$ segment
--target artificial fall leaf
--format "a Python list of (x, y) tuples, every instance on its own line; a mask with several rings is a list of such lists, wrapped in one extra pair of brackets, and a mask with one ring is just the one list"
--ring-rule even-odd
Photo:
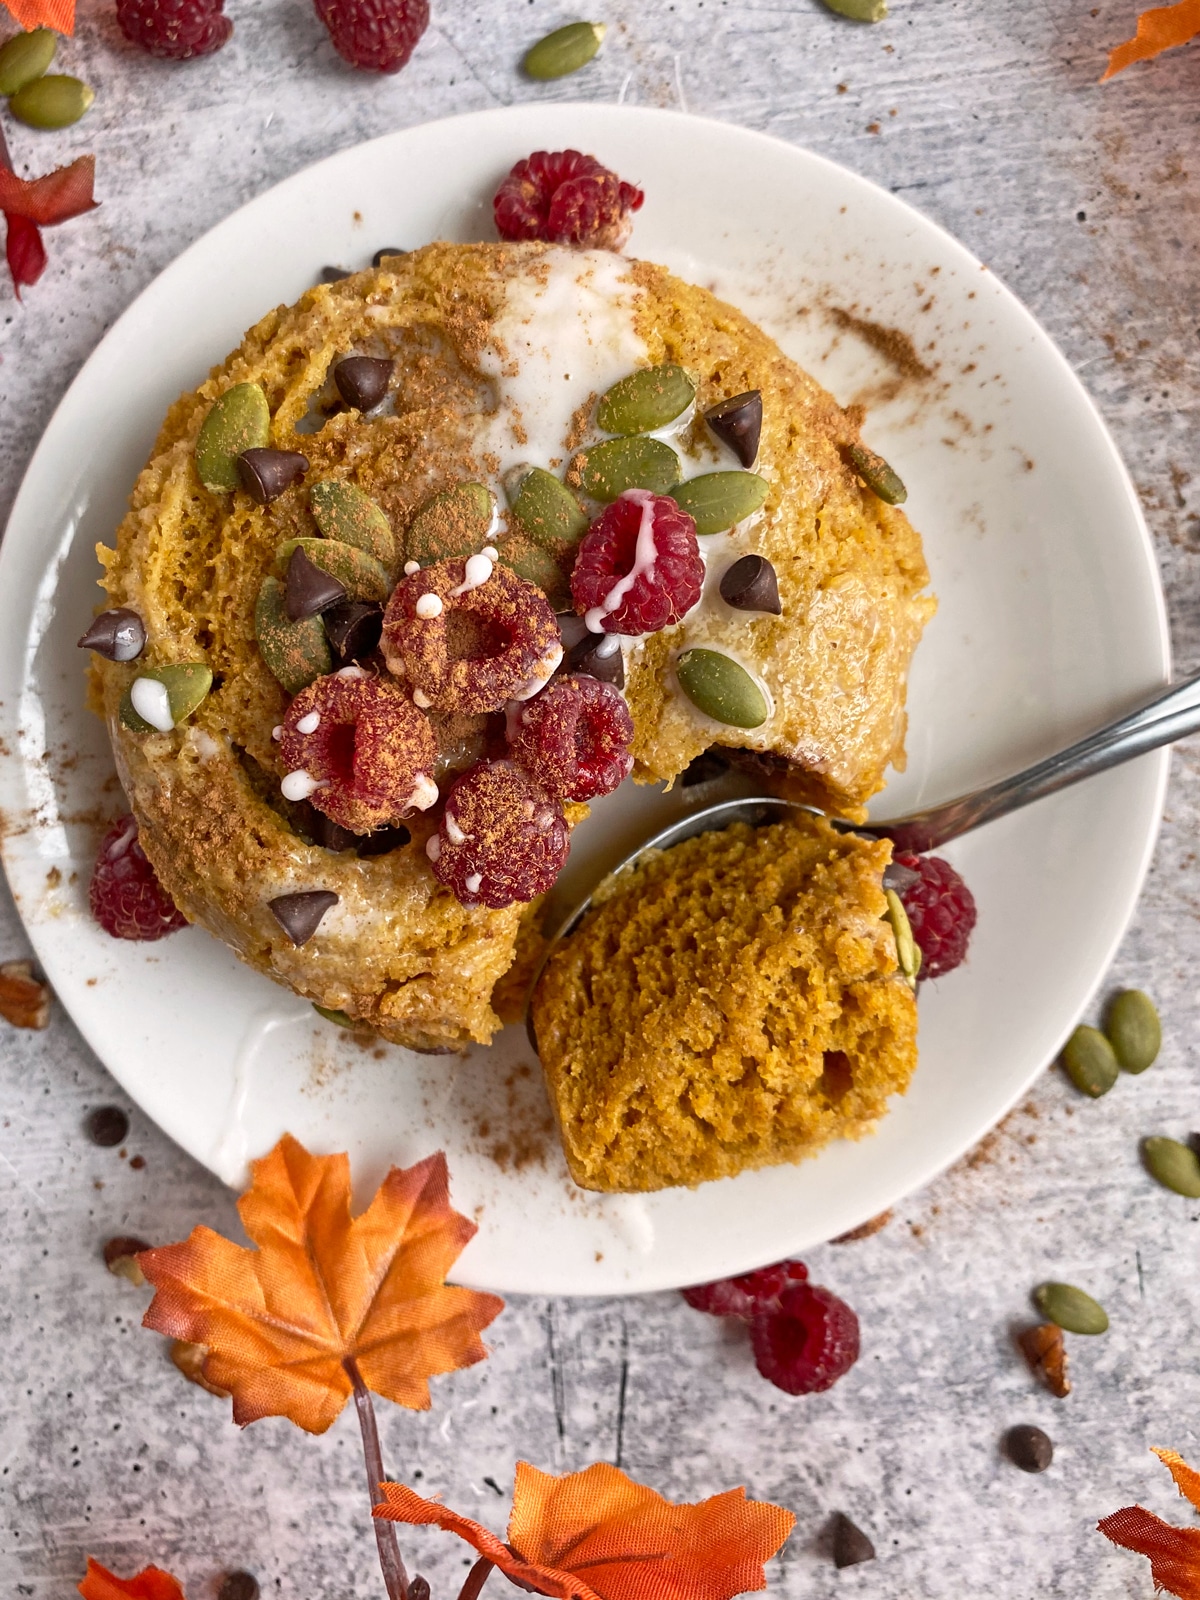
[(6, 165), (0, 164), (0, 209), (10, 216), (23, 217), (41, 227), (64, 222), (98, 206), (93, 195), (95, 156), (87, 155), (40, 178), (28, 180), (19, 177)]
[(71, 35), (74, 29), (75, 0), (2, 0), (5, 6), (22, 29), (29, 30), (44, 26), (57, 32)]
[[(1200, 1600), (1200, 1529), (1175, 1527), (1138, 1505), (1121, 1509), (1098, 1524), (1099, 1530), (1114, 1543), (1147, 1556), (1151, 1563), (1151, 1574), (1156, 1588), (1164, 1589), (1183, 1600)], [(1172, 1451), (1158, 1449), (1154, 1452), (1167, 1465), (1181, 1494), (1200, 1511), (1200, 1475)]]
[(157, 1290), (142, 1325), (209, 1349), (202, 1371), (209, 1384), (232, 1393), (234, 1419), (241, 1424), (281, 1414), (311, 1433), (323, 1432), (336, 1420), (352, 1390), (355, 1369), (368, 1388), (413, 1410), (430, 1406), (427, 1378), (479, 1362), (488, 1354), (478, 1335), (503, 1308), (503, 1300), (443, 1281), (477, 1227), (450, 1207), (446, 1161), (441, 1152), (407, 1169), (391, 1168), (363, 1215), (352, 1218), (348, 1156), (315, 1157), (287, 1134), (269, 1155), (253, 1164), (252, 1186), (238, 1203), (244, 1227), (258, 1249), (244, 1249), (202, 1226), (186, 1241), (142, 1253), (138, 1259), (146, 1278)]
[(185, 1600), (181, 1586), (171, 1575), (155, 1566), (149, 1566), (128, 1580), (119, 1578), (89, 1556), (87, 1571), (77, 1590), (86, 1600)]
[(1135, 35), (1111, 51), (1108, 66), (1101, 81), (1107, 80), (1135, 62), (1152, 58), (1164, 51), (1185, 44), (1200, 31), (1200, 0), (1179, 0), (1176, 4), (1154, 8), (1140, 14)]
[(21, 286), (30, 286), (38, 281), (47, 264), (47, 255), (40, 231), (35, 224), (20, 216), (7, 215), (6, 258), (15, 292), (19, 297)]
[(558, 1478), (520, 1461), (517, 1470), (506, 1544), (479, 1524), (396, 1483), (381, 1484), (385, 1502), (374, 1508), (377, 1519), (417, 1524), (434, 1524), (463, 1538), (516, 1583), (561, 1600), (721, 1600), (766, 1586), (763, 1565), (782, 1545), (796, 1522), (793, 1514), (773, 1504), (748, 1500), (742, 1487), (693, 1504), (676, 1505), (604, 1462)]

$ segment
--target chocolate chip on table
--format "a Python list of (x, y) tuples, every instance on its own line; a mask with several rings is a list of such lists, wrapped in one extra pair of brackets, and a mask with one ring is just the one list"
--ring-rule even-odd
[(619, 637), (614, 634), (595, 635), (589, 633), (568, 652), (567, 659), (569, 670), (589, 675), (618, 688), (623, 688), (625, 679), (623, 657)]
[(128, 1136), (130, 1124), (127, 1113), (118, 1106), (109, 1105), (96, 1108), (88, 1115), (84, 1125), (87, 1136), (93, 1144), (105, 1148), (114, 1147), (124, 1142)]
[(749, 391), (722, 401), (708, 409), (704, 414), (706, 422), (713, 433), (734, 452), (742, 466), (747, 469), (752, 467), (758, 453), (762, 422), (762, 399), (760, 391)]
[(104, 1261), (109, 1272), (125, 1278), (138, 1288), (145, 1284), (145, 1279), (137, 1259), (140, 1253), (151, 1248), (145, 1241), (129, 1236), (118, 1236), (107, 1241), (103, 1249)]
[(421, 1574), (416, 1574), (410, 1582), (408, 1592), (409, 1600), (429, 1600), (431, 1590), (428, 1582)]
[(295, 946), (303, 946), (315, 933), (326, 912), (339, 902), (339, 896), (331, 891), (313, 890), (280, 895), (268, 901), (268, 907), (281, 927)]
[(343, 280), (352, 275), (350, 270), (338, 266), (328, 265), (321, 269), (320, 282), (324, 284), (332, 284)]
[(300, 479), (309, 468), (309, 459), (300, 452), (265, 448), (252, 448), (241, 453), (238, 459), (238, 473), (242, 488), (260, 505), (268, 505), (285, 490)]
[(344, 601), (348, 592), (341, 582), (311, 561), (299, 544), (293, 551), (289, 560), (286, 577), (286, 608), (288, 616), (294, 622), (317, 615)]
[(1012, 1463), (1025, 1472), (1038, 1473), (1045, 1471), (1053, 1461), (1053, 1443), (1044, 1431), (1032, 1425), (1022, 1424), (1010, 1428), (1004, 1436), (1003, 1444), (1005, 1452)]
[(336, 363), (333, 369), (333, 379), (341, 398), (349, 406), (360, 411), (370, 411), (382, 401), (387, 394), (394, 363), (391, 359), (362, 356), (350, 356)]
[(324, 610), (322, 618), (329, 643), (339, 659), (340, 665), (347, 665), (358, 661), (371, 654), (377, 647), (381, 638), (383, 609), (379, 603), (345, 600)]
[[(239, 1570), (226, 1575), (218, 1592), (217, 1600), (258, 1600), (260, 1593), (260, 1586), (254, 1575), (244, 1570)], [(410, 1597), (412, 1593), (411, 1583), (409, 1587)]]
[(386, 246), (376, 251), (372, 257), (372, 267), (378, 268), (382, 265), (384, 258), (404, 256), (410, 252), (400, 247)]
[(866, 1534), (841, 1512), (836, 1512), (833, 1517), (832, 1532), (832, 1555), (835, 1566), (840, 1569), (875, 1559), (876, 1553), (873, 1543)]
[(94, 620), (78, 642), (78, 647), (90, 649), (106, 659), (119, 662), (126, 662), (137, 658), (143, 651), (146, 641), (146, 631), (143, 621), (136, 612), (127, 607), (103, 611)]
[(781, 615), (781, 609), (776, 572), (771, 562), (760, 554), (747, 554), (735, 561), (720, 578), (719, 591), (726, 603), (736, 610)]

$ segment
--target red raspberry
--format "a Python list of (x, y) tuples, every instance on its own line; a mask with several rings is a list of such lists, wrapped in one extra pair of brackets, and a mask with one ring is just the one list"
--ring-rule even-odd
[(633, 757), (628, 748), (633, 736), (632, 718), (620, 690), (587, 675), (562, 675), (524, 707), (516, 707), (510, 721), (509, 747), (513, 759), (529, 773), (546, 793), (581, 802), (614, 791), (633, 768)]
[(317, 679), (295, 697), (285, 714), (279, 744), (287, 772), (282, 789), (289, 800), (311, 799), (312, 806), (341, 826), (358, 835), (392, 825), (415, 810), (425, 810), (439, 798), (431, 773), (436, 757), (436, 743), (431, 724), (396, 683), (367, 675), (361, 667), (353, 666)]
[(669, 497), (631, 488), (614, 501), (593, 523), (581, 541), (571, 579), (573, 602), (591, 631), (636, 635), (654, 632), (680, 621), (701, 597), (704, 575), (693, 519)]
[(908, 916), (913, 936), (922, 953), (920, 979), (936, 978), (956, 968), (965, 958), (971, 933), (977, 920), (977, 909), (973, 895), (958, 872), (942, 858), (901, 851), (894, 856), (895, 863), (917, 877), (897, 890)]
[(116, 0), (116, 13), (120, 28), (128, 39), (153, 56), (164, 59), (182, 60), (207, 55), (219, 50), (231, 36), (234, 24), (223, 14), (223, 0)]
[(806, 1265), (797, 1261), (784, 1261), (749, 1273), (681, 1290), (686, 1302), (695, 1309), (714, 1315), (739, 1317), (748, 1320), (758, 1314), (778, 1309), (780, 1295), (791, 1284), (805, 1281), (808, 1275)]
[(830, 1388), (857, 1360), (861, 1346), (858, 1317), (848, 1305), (826, 1289), (805, 1283), (784, 1291), (776, 1308), (754, 1316), (750, 1325), (752, 1347), (759, 1372), (776, 1386), (790, 1394), (816, 1393)]
[(397, 73), (409, 60), (430, 19), (429, 0), (314, 0), (316, 12), (328, 29), (335, 49), (347, 62), (360, 69), (385, 73)]
[(556, 615), (541, 590), (485, 555), (438, 562), (405, 578), (393, 592), (385, 613), (381, 645), (389, 671), (409, 682), (416, 702), (436, 710), (478, 714), (499, 710), (509, 700), (531, 698), (553, 674), (562, 658), (562, 642)]
[(514, 166), (493, 197), (494, 222), (502, 238), (509, 240), (537, 240), (583, 248), (621, 249), (632, 233), (632, 213), (642, 207), (645, 192), (621, 180), (592, 157), (573, 150), (558, 152), (537, 151)]
[(552, 886), (569, 853), (569, 831), (559, 802), (542, 794), (519, 768), (507, 761), (481, 762), (455, 781), (448, 793), (440, 831), (428, 840), (426, 848), (435, 877), (453, 891), (463, 905), (471, 907), (483, 904), (495, 909), (531, 900)]
[(107, 832), (99, 850), (89, 889), (89, 901), (92, 914), (106, 932), (117, 938), (136, 941), (155, 941), (186, 926), (187, 922), (163, 888), (139, 842), (137, 821), (131, 813), (118, 819)]

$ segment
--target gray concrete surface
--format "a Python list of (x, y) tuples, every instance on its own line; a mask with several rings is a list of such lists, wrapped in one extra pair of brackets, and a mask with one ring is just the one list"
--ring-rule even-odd
[[(1093, 1529), (1098, 1517), (1134, 1499), (1186, 1522), (1188, 1513), (1146, 1447), (1163, 1443), (1200, 1459), (1200, 1207), (1155, 1188), (1138, 1168), (1137, 1138), (1200, 1126), (1195, 1064), (1200, 946), (1200, 744), (1177, 752), (1163, 834), (1139, 912), (1110, 980), (1147, 987), (1162, 1007), (1166, 1041), (1161, 1064), (1092, 1105), (1054, 1073), (970, 1159), (900, 1208), (890, 1227), (865, 1242), (813, 1251), (811, 1270), (859, 1309), (864, 1358), (830, 1394), (792, 1401), (757, 1378), (743, 1336), (666, 1295), (622, 1302), (514, 1301), (495, 1326), (491, 1361), (439, 1384), (429, 1416), (379, 1405), (390, 1471), (501, 1529), (516, 1459), (560, 1471), (610, 1459), (678, 1499), (741, 1483), (796, 1510), (800, 1524), (770, 1582), (783, 1596), (1114, 1600), (1153, 1593), (1146, 1562), (1111, 1548)], [(341, 68), (305, 0), (230, 0), (238, 31), (221, 55), (182, 67), (152, 62), (123, 45), (110, 3), (88, 4), (62, 59), (97, 87), (96, 108), (80, 128), (41, 136), (7, 123), (18, 167), (32, 172), (94, 148), (104, 204), (93, 223), (51, 235), (51, 270), (20, 308), (0, 284), (0, 519), (51, 410), (105, 328), (168, 261), (233, 207), (323, 154), (400, 125), (497, 103), (576, 96), (679, 107), (759, 128), (826, 154), (900, 192), (965, 241), (1024, 298), (1066, 351), (1115, 431), (1150, 518), (1171, 608), (1178, 667), (1200, 666), (1200, 318), (1194, 289), (1200, 243), (1200, 44), (1098, 89), (1106, 48), (1133, 29), (1134, 0), (898, 0), (886, 25), (855, 27), (806, 0), (604, 0), (611, 44), (585, 78), (543, 89), (521, 80), (514, 66), (525, 44), (573, 14), (552, 0), (434, 1), (435, 20), (406, 72), (377, 82)], [(47, 1600), (72, 1593), (88, 1550), (123, 1572), (153, 1560), (178, 1572), (195, 1600), (231, 1565), (255, 1570), (267, 1592), (323, 1600), (380, 1593), (352, 1415), (317, 1440), (273, 1420), (239, 1434), (222, 1403), (180, 1381), (158, 1337), (137, 1328), (146, 1295), (105, 1273), (98, 1251), (111, 1234), (177, 1239), (197, 1221), (235, 1230), (233, 1199), (135, 1112), (127, 1148), (99, 1151), (80, 1132), (87, 1109), (122, 1097), (59, 1010), (46, 1034), (0, 1032), (0, 1594)], [(1063, 1403), (1036, 1389), (1011, 1346), (1011, 1329), (1028, 1318), (1028, 1287), (1050, 1274), (1088, 1283), (1113, 1314), (1105, 1339), (1072, 1341), (1075, 1392)], [(1041, 1423), (1058, 1443), (1054, 1466), (1041, 1478), (1021, 1475), (998, 1455), (1000, 1433), (1017, 1420)], [(828, 1559), (822, 1529), (839, 1508), (872, 1534), (880, 1559), (838, 1574)], [(441, 1600), (455, 1594), (467, 1554), (445, 1535), (404, 1541)], [(9, 907), (0, 912), (0, 959), (25, 953), (23, 932)]]

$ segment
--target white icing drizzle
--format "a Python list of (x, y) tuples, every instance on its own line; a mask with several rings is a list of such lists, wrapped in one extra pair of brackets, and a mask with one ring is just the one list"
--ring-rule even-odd
[(439, 859), (441, 851), (441, 842), (439, 836), (435, 833), (427, 840), (425, 848), (427, 857), (431, 862), (435, 862)]
[(453, 815), (447, 810), (444, 817), (444, 825), (447, 836), (452, 844), (459, 846), (466, 842), (467, 834), (461, 829)]
[(603, 632), (603, 619), (619, 608), (626, 595), (640, 576), (652, 574), (657, 558), (657, 551), (653, 534), (653, 507), (654, 495), (649, 491), (641, 489), (628, 489), (620, 496), (641, 506), (641, 515), (635, 548), (635, 559), (630, 571), (617, 580), (600, 605), (589, 609), (585, 614), (585, 622), (590, 632), (597, 633)]
[[(494, 563), (499, 560), (499, 554), (496, 547), (490, 544), (483, 547), (482, 554)], [(495, 527), (490, 531), (495, 531)]]
[(404, 563), (403, 571), (405, 576), (411, 576), (420, 571), (420, 563), (415, 560), (409, 560)]
[(428, 774), (420, 773), (416, 779), (414, 787), (407, 803), (418, 811), (428, 810), (439, 798), (438, 786)]
[(271, 737), (273, 741), (277, 742), (282, 738), (284, 730), (282, 724), (275, 726), (272, 730)]
[(494, 569), (493, 559), (484, 551), (467, 557), (465, 565), (464, 581), (450, 592), (450, 598), (456, 598), (486, 584), (492, 576)]
[(428, 695), (419, 688), (414, 688), (412, 695), (413, 703), (420, 709), (429, 709), (432, 705), (432, 701)]
[(297, 721), (296, 731), (303, 735), (308, 735), (316, 731), (321, 721), (320, 713), (314, 710)]
[(464, 886), (467, 892), (471, 894), (477, 894), (482, 885), (482, 873), (477, 872), (467, 876), (464, 882)]
[(171, 732), (175, 725), (171, 711), (168, 691), (165, 685), (155, 679), (143, 676), (134, 679), (130, 689), (130, 698), (134, 711), (147, 723), (162, 733)]
[(535, 665), (530, 676), (523, 684), (513, 691), (513, 699), (519, 702), (532, 698), (556, 671), (563, 658), (563, 648), (561, 640), (555, 640)]
[(338, 670), (334, 675), (338, 678), (351, 680), (365, 678), (367, 675), (363, 668), (355, 664), (351, 664)]
[(304, 769), (298, 769), (285, 775), (280, 786), (284, 798), (294, 803), (308, 799), (314, 793), (328, 786), (327, 782), (319, 781)]
[(440, 596), (434, 593), (430, 593), (419, 596), (414, 608), (417, 617), (422, 620), (433, 620), (442, 614), (444, 607)]

